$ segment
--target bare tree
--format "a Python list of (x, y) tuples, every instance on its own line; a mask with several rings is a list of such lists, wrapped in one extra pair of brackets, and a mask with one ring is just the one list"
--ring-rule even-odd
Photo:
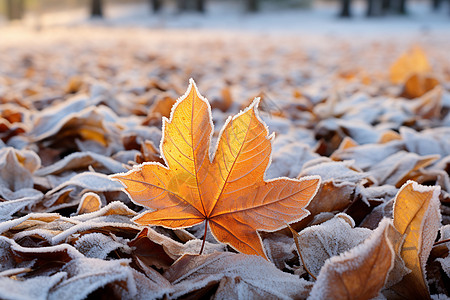
[(247, 0), (246, 3), (246, 10), (249, 12), (257, 12), (259, 9), (259, 1), (257, 0)]
[(399, 14), (407, 14), (406, 4), (406, 0), (399, 0), (399, 2), (397, 12)]
[(205, 4), (206, 0), (178, 0), (177, 3), (178, 9), (179, 11), (194, 10), (200, 12), (205, 12)]
[(341, 0), (341, 10), (339, 16), (342, 17), (351, 17), (351, 0)]
[(379, 16), (383, 14), (385, 12), (385, 8), (389, 7), (389, 2), (385, 3), (385, 1), (371, 0), (367, 0), (367, 7), (366, 16), (369, 17)]
[(98, 17), (102, 18), (103, 16), (103, 0), (91, 0), (91, 7), (90, 13), (91, 17)]
[(154, 12), (156, 12), (160, 11), (162, 7), (162, 2), (164, 1), (160, 0), (149, 0), (151, 6)]

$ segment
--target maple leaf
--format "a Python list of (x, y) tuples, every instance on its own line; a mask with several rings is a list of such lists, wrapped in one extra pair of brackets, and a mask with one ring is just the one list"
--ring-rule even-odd
[(195, 225), (205, 221), (205, 235), (209, 224), (212, 233), (216, 239), (231, 246), (242, 253), (260, 255), (267, 259), (257, 230), (274, 231), (284, 227), (289, 223), (298, 221), (310, 213), (304, 209), (315, 195), (320, 184), (320, 176), (311, 176), (300, 179), (281, 178), (265, 181), (264, 174), (270, 162), (273, 135), (268, 136), (268, 129), (259, 118), (257, 112), (258, 98), (243, 112), (227, 120), (220, 134), (214, 157), (211, 160), (209, 151), (213, 129), (210, 106), (206, 99), (200, 95), (192, 79), (186, 94), (178, 100), (172, 109), (170, 119), (163, 118), (163, 135), (160, 146), (165, 165), (153, 162), (147, 162), (137, 166), (127, 173), (113, 174), (112, 178), (121, 181), (132, 200), (151, 209), (133, 219), (137, 223), (143, 225), (158, 225), (170, 228), (183, 228)]

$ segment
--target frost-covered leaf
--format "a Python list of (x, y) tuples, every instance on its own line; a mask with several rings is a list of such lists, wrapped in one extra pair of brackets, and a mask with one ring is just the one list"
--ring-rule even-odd
[(93, 167), (97, 171), (103, 170), (110, 173), (122, 172), (126, 170), (122, 164), (107, 156), (91, 152), (77, 152), (69, 155), (49, 166), (41, 168), (35, 172), (35, 176), (46, 176), (51, 174), (54, 175), (62, 173), (71, 170), (87, 170), (89, 166)]
[(306, 165), (302, 171), (299, 176), (320, 175), (324, 182), (328, 181), (332, 181), (336, 183), (340, 183), (347, 182), (356, 183), (367, 177), (367, 174), (363, 172), (355, 170), (353, 166), (354, 162), (352, 161), (347, 161), (339, 162), (333, 161), (325, 162), (321, 162), (317, 160), (318, 164), (314, 164), (316, 161), (311, 161)]
[(86, 258), (82, 257), (65, 264), (61, 271), (67, 273), (67, 279), (63, 281), (56, 286), (52, 288), (51, 292), (47, 299), (51, 300), (64, 299), (84, 299), (92, 292), (107, 285), (119, 285), (128, 292), (131, 297), (137, 297), (137, 289), (132, 270), (129, 266), (129, 260), (123, 259), (108, 261), (92, 258)]
[(91, 172), (85, 172), (77, 174), (46, 193), (41, 204), (47, 211), (59, 209), (72, 206), (78, 206), (81, 198), (84, 193), (89, 192), (103, 193), (110, 192), (118, 192), (122, 190), (120, 183), (114, 181), (104, 174)]
[(91, 212), (98, 211), (101, 207), (101, 200), (99, 196), (97, 194), (93, 193), (86, 193), (82, 197), (76, 213), (78, 215)]
[(251, 298), (278, 299), (306, 298), (311, 284), (297, 276), (282, 272), (269, 262), (260, 257), (242, 254), (224, 253), (215, 253), (207, 255), (186, 255), (177, 260), (163, 275), (174, 285), (174, 290), (170, 296), (175, 298), (190, 294), (205, 288), (218, 287), (214, 295), (214, 299), (253, 299)]
[(97, 233), (89, 233), (82, 236), (78, 239), (74, 245), (74, 247), (88, 258), (94, 258), (105, 259), (109, 253), (115, 250), (121, 250), (124, 252), (131, 252), (131, 249), (127, 245), (126, 241), (113, 235), (109, 236), (101, 233)]
[(391, 233), (394, 229), (391, 222), (386, 218), (374, 232), (361, 244), (338, 256), (334, 256), (327, 260), (322, 268), (309, 297), (312, 299), (371, 299), (378, 296), (386, 281), (389, 273), (393, 267), (395, 254), (393, 244), (393, 237)]
[(449, 155), (450, 151), (450, 127), (442, 127), (426, 129), (420, 132), (418, 132), (413, 129), (407, 127), (403, 127), (400, 129), (400, 133), (405, 143), (406, 148), (409, 152), (413, 152), (423, 156), (426, 155), (438, 154), (442, 157)]
[[(197, 239), (190, 240), (183, 244), (155, 231), (154, 229), (148, 228), (147, 236), (151, 241), (156, 243), (164, 247), (165, 252), (174, 260), (179, 258), (184, 254), (199, 254), (203, 240)], [(204, 253), (208, 254), (216, 252), (221, 252), (225, 251), (227, 245), (223, 244), (211, 243), (206, 240), (204, 248)]]
[[(79, 98), (68, 103), (64, 103), (51, 109), (46, 110), (36, 118), (33, 129), (28, 136), (34, 141), (40, 141), (44, 139), (51, 139), (53, 143), (64, 144), (64, 138), (73, 140), (78, 138), (81, 142), (96, 143), (83, 150), (96, 150), (100, 145), (99, 151), (106, 151), (107, 147), (117, 148), (118, 135), (117, 116), (108, 108), (104, 106), (89, 106), (89, 100)], [(83, 146), (79, 142), (79, 146)]]
[(12, 228), (14, 231), (21, 231), (28, 228), (38, 225), (51, 222), (56, 220), (60, 218), (60, 214), (50, 213), (31, 213), (22, 217), (7, 221), (0, 223), (0, 233), (3, 234)]
[(149, 228), (144, 228), (133, 240), (128, 243), (132, 250), (133, 259), (135, 259), (141, 267), (145, 268), (144, 272), (145, 271), (152, 266), (165, 269), (169, 267), (175, 260), (169, 256), (166, 252), (167, 247), (163, 244), (159, 244), (151, 240), (148, 236)]
[(111, 222), (118, 221), (116, 222), (121, 222), (127, 218), (130, 219), (138, 214), (126, 206), (123, 202), (115, 201), (110, 203), (104, 207), (98, 210), (88, 213), (82, 215), (74, 216), (70, 219), (78, 221), (88, 221), (99, 220)]
[(354, 160), (356, 166), (363, 170), (366, 170), (371, 167), (382, 161), (388, 157), (404, 149), (404, 142), (395, 140), (384, 144), (369, 144), (348, 148), (341, 151), (333, 154), (335, 159), (344, 160)]
[(412, 272), (404, 277), (403, 280), (393, 287), (396, 292), (407, 297), (420, 297), (425, 299), (430, 297), (425, 272), (425, 265), (437, 234), (441, 221), (439, 196), (440, 190), (440, 186), (424, 186), (412, 181), (409, 181), (402, 186), (397, 195), (394, 204), (393, 211), (394, 227), (404, 236), (404, 241), (402, 245), (400, 254), (406, 265)]
[(268, 135), (268, 128), (259, 118), (257, 108), (258, 100), (239, 114), (227, 120), (219, 137), (214, 157), (210, 159), (209, 151), (213, 129), (210, 105), (199, 93), (192, 79), (186, 94), (179, 99), (172, 110), (170, 119), (164, 119), (163, 136), (161, 143), (161, 150), (167, 167), (157, 163), (145, 163), (124, 174), (116, 174), (111, 177), (121, 182), (132, 200), (139, 204), (147, 206), (152, 211), (144, 212), (132, 221), (144, 225), (158, 225), (171, 228), (186, 228), (205, 222), (217, 240), (227, 244), (243, 253), (260, 255), (266, 257), (258, 231), (273, 231), (283, 228), (285, 224), (300, 220), (309, 214), (304, 208), (316, 194), (320, 181), (318, 176), (305, 177), (301, 179), (278, 178), (268, 181), (264, 181), (264, 174), (270, 162), (272, 137)]
[(356, 246), (364, 241), (370, 234), (371, 230), (364, 228), (354, 228), (354, 222), (352, 218), (345, 214), (339, 214), (332, 219), (321, 224), (308, 227), (300, 232), (298, 240), (300, 250), (307, 268), (311, 271), (313, 275), (317, 275), (327, 259), (340, 254)]
[(9, 220), (14, 213), (29, 205), (34, 203), (35, 202), (40, 198), (27, 197), (20, 199), (1, 202), (0, 203), (0, 222), (3, 221)]
[(439, 155), (420, 156), (414, 153), (410, 153), (405, 151), (400, 151), (390, 156), (381, 162), (373, 166), (368, 172), (371, 175), (376, 179), (378, 185), (393, 185), (399, 188), (411, 177), (413, 172), (430, 165), (434, 162), (439, 159)]
[(19, 192), (24, 189), (31, 190), (34, 183), (32, 174), (40, 167), (40, 158), (35, 152), (27, 150), (18, 150), (10, 147), (0, 148), (0, 196), (8, 200), (15, 200), (24, 197), (25, 195), (18, 196), (15, 193)]
[(289, 144), (282, 147), (273, 155), (271, 163), (266, 173), (266, 178), (275, 178), (283, 176), (290, 177), (297, 177), (302, 169), (303, 165), (307, 162), (311, 160), (319, 157), (319, 155), (313, 152), (309, 146), (300, 142), (295, 142)]
[(67, 275), (65, 272), (59, 272), (51, 276), (38, 276), (27, 279), (24, 278), (14, 279), (7, 277), (0, 277), (0, 298), (4, 299), (25, 300), (32, 299), (41, 300), (45, 300), (49, 299), (49, 295), (52, 289), (56, 286), (62, 281), (66, 279)]

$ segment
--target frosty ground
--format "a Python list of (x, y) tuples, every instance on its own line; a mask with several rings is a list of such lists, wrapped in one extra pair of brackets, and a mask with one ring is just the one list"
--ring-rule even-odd
[[(130, 220), (145, 208), (130, 201), (119, 183), (109, 179), (106, 175), (122, 172), (145, 160), (161, 161), (158, 148), (161, 138), (162, 116), (169, 116), (171, 104), (186, 91), (190, 77), (195, 80), (200, 91), (211, 103), (215, 128), (213, 145), (225, 120), (247, 106), (256, 96), (261, 97), (261, 117), (276, 136), (273, 142), (272, 163), (265, 178), (321, 175), (321, 190), (309, 208), (311, 216), (292, 226), (302, 235), (301, 244), (306, 264), (314, 276), (326, 275), (325, 261), (336, 261), (347, 250), (347, 257), (363, 257), (381, 240), (392, 216), (393, 199), (408, 180), (441, 188), (433, 190), (433, 201), (440, 204), (440, 216), (431, 218), (439, 228), (425, 232), (428, 244), (450, 238), (449, 177), (450, 155), (450, 40), (445, 38), (450, 31), (450, 18), (444, 9), (436, 13), (429, 11), (426, 3), (412, 2), (409, 16), (367, 19), (362, 16), (363, 6), (357, 6), (353, 20), (336, 19), (337, 9), (323, 4), (309, 11), (265, 6), (259, 14), (244, 14), (239, 6), (212, 2), (206, 14), (177, 14), (169, 7), (158, 16), (149, 13), (147, 5), (108, 7), (105, 20), (87, 20), (84, 10), (43, 15), (38, 27), (34, 15), (27, 16), (24, 23), (0, 27), (0, 100), (2, 120), (0, 150), (0, 217), (0, 298), (10, 299), (29, 298), (56, 299), (106, 296), (139, 299), (213, 296), (217, 298), (243, 297), (305, 298), (312, 293), (315, 298), (325, 297), (326, 291), (307, 274), (299, 259), (294, 241), (287, 231), (261, 234), (270, 263), (259, 257), (240, 254), (208, 235), (204, 256), (198, 256), (203, 230), (202, 226), (177, 230), (136, 225)], [(389, 78), (390, 67), (400, 55), (415, 46), (423, 48), (432, 68), (429, 74), (441, 83), (424, 95), (413, 99), (402, 97), (403, 84), (393, 84)], [(450, 267), (447, 244), (443, 243), (431, 251), (427, 262), (428, 286), (433, 297), (449, 295), (448, 284)], [(406, 269), (397, 264), (388, 280), (382, 279), (378, 298), (389, 297), (392, 285), (403, 278)]]

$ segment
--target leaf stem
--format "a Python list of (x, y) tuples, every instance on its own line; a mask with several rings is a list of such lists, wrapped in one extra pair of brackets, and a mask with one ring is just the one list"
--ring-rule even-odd
[(300, 235), (288, 224), (287, 223), (288, 228), (289, 228), (293, 235), (294, 242), (295, 242), (299, 257), (304, 268), (307, 273), (315, 280), (317, 280), (317, 279), (309, 270), (306, 265), (304, 261), (300, 250), (300, 246), (298, 240), (300, 237)]
[(204, 249), (206, 238), (208, 226), (208, 221), (206, 218), (205, 223), (205, 229), (202, 243), (201, 248), (199, 254), (200, 255), (201, 255)]
[(450, 242), (450, 239), (444, 239), (446, 240), (442, 240), (434, 243), (433, 246), (435, 246), (445, 243)]

